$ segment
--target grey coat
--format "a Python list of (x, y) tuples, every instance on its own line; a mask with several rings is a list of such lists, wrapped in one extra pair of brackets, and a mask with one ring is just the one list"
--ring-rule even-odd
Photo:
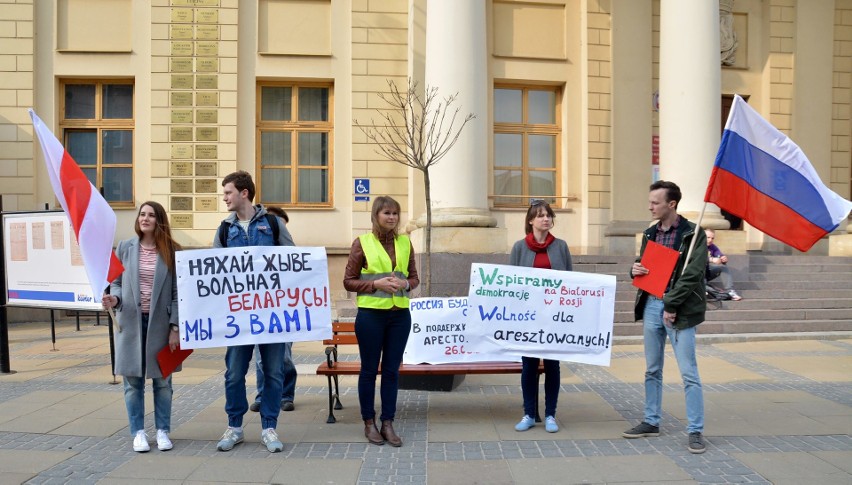
[[(133, 238), (119, 242), (116, 253), (126, 270), (110, 286), (111, 294), (120, 297), (115, 313), (122, 331), (115, 333), (115, 374), (135, 377), (158, 378), (162, 376), (156, 357), (158, 352), (168, 345), (170, 323), (178, 324), (178, 312), (176, 274), (170, 271), (158, 254), (152, 289), (147, 337), (147, 342), (141, 342), (142, 328), (142, 316), (139, 283), (139, 238)], [(142, 363), (143, 352), (145, 357), (145, 370)]]
[[(551, 264), (551, 269), (566, 271), (572, 271), (572, 259), (567, 245), (565, 241), (557, 238), (547, 247), (547, 254)], [(510, 264), (516, 266), (533, 267), (535, 252), (528, 248), (525, 240), (521, 239), (514, 244), (510, 256)]]

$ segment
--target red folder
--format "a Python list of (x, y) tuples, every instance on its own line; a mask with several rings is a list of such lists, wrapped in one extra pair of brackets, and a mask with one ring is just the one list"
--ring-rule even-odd
[(641, 259), (640, 263), (650, 271), (647, 275), (634, 276), (633, 281), (633, 286), (641, 289), (659, 298), (663, 297), (667, 285), (670, 280), (679, 256), (679, 252), (673, 249), (668, 248), (653, 241), (648, 241)]
[(172, 352), (167, 344), (157, 355), (157, 360), (159, 364), (163, 378), (168, 377), (193, 351), (193, 349), (186, 349), (186, 350), (178, 348)]

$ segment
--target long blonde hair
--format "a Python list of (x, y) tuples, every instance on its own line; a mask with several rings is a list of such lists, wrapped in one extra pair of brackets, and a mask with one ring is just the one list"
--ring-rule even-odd
[[(378, 215), (383, 209), (388, 208), (395, 209), (399, 214), (401, 211), (401, 206), (396, 200), (389, 196), (380, 196), (375, 199), (371, 210), (372, 232), (378, 237), (382, 235), (383, 233), (378, 222)], [(399, 219), (396, 226), (392, 232), (394, 237), (398, 236)]]

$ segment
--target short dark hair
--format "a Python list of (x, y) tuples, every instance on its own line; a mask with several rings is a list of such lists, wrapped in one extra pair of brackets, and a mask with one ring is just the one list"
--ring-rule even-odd
[(253, 201), (256, 189), (251, 175), (245, 171), (237, 171), (225, 176), (221, 184), (223, 187), (229, 183), (232, 183), (237, 191), (241, 192), (244, 190), (248, 190), (248, 197), (249, 201)]
[(660, 180), (650, 185), (649, 191), (654, 191), (660, 189), (666, 189), (666, 202), (675, 201), (677, 206), (682, 197), (681, 191), (677, 184), (673, 182)]
[(266, 208), (267, 212), (272, 214), (283, 219), (285, 223), (289, 223), (289, 217), (284, 209), (276, 206), (267, 206)]

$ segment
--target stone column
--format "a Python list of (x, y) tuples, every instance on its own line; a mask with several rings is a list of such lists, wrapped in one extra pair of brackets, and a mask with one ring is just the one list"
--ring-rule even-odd
[[(477, 117), (467, 125), (457, 143), (439, 163), (430, 169), (433, 213), (432, 252), (475, 253), (505, 251), (505, 239), (490, 234), (497, 222), (490, 214), (487, 196), (488, 186), (488, 148), (491, 138), (488, 132), (488, 97), (491, 90), (488, 83), (485, 0), (430, 0), (426, 6), (426, 51), (425, 72), (426, 86), (438, 88), (439, 102), (448, 95), (458, 94), (454, 106), (460, 108), (456, 126), (467, 113), (474, 113)], [(425, 226), (425, 214), (416, 220), (419, 227)]]
[[(678, 212), (695, 221), (704, 203), (703, 199), (720, 141), (721, 82), (719, 20), (719, 0), (702, 0), (687, 2), (680, 0), (661, 0), (660, 43), (660, 178), (677, 183), (684, 194)], [(718, 207), (710, 204), (705, 212), (702, 225), (716, 229), (728, 229), (729, 223), (721, 217)]]
[(605, 230), (605, 249), (608, 254), (636, 254), (636, 234), (649, 226), (650, 215), (647, 209), (648, 187), (652, 180), (652, 119), (651, 104), (652, 80), (652, 0), (612, 0), (612, 140), (617, 140), (612, 146), (612, 179), (611, 202), (612, 220)]

